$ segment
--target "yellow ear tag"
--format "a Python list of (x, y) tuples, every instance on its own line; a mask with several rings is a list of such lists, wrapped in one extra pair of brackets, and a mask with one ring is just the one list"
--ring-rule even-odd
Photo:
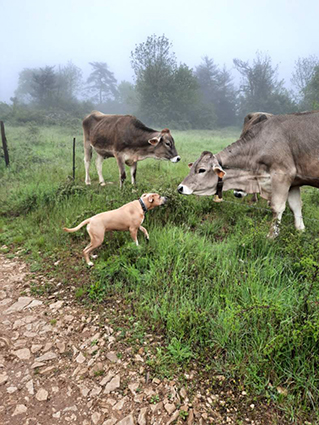
[(219, 203), (219, 202), (223, 202), (223, 198), (219, 198), (218, 195), (214, 195), (213, 201)]

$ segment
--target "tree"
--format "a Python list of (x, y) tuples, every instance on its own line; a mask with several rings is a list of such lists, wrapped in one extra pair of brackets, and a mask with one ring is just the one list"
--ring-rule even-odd
[(34, 98), (31, 96), (32, 88), (33, 76), (38, 70), (34, 68), (24, 68), (19, 74), (18, 85), (17, 89), (15, 91), (15, 96), (20, 102), (24, 102), (28, 103)]
[(51, 106), (53, 102), (57, 85), (57, 80), (56, 75), (54, 70), (54, 66), (47, 66), (37, 70), (33, 72), (30, 94), (36, 103), (41, 106)]
[(232, 82), (232, 78), (230, 73), (225, 66), (220, 70), (213, 60), (205, 56), (201, 64), (196, 68), (196, 72), (195, 74), (198, 80), (202, 98), (206, 105), (209, 105), (216, 114), (217, 124), (222, 127), (229, 125), (234, 125), (236, 121), (236, 93)]
[(70, 61), (66, 66), (59, 67), (56, 78), (57, 78), (57, 96), (62, 99), (71, 100), (75, 100), (79, 94), (82, 88), (82, 70), (76, 66)]
[(278, 80), (278, 65), (273, 68), (270, 56), (257, 52), (256, 56), (251, 66), (247, 60), (246, 62), (239, 59), (233, 60), (235, 67), (242, 77), (239, 100), (239, 114), (242, 119), (248, 112), (258, 111), (264, 111), (276, 114), (292, 112), (295, 108), (287, 90), (284, 87), (284, 80)]
[(295, 88), (295, 96), (299, 106), (299, 109), (312, 109), (311, 101), (312, 95), (309, 91), (311, 87), (311, 82), (315, 77), (316, 69), (319, 64), (319, 59), (313, 55), (306, 58), (300, 58), (295, 62), (295, 66), (294, 71), (292, 75), (291, 81)]
[(101, 62), (90, 62), (89, 64), (92, 66), (93, 70), (87, 80), (88, 85), (87, 90), (91, 92), (93, 95), (92, 99), (100, 103), (101, 104), (111, 98), (116, 97), (117, 93), (116, 85), (117, 81), (112, 72), (108, 68), (107, 63)]
[(193, 110), (199, 101), (198, 92), (198, 84), (192, 70), (184, 64), (178, 66), (175, 54), (171, 51), (172, 45), (165, 35), (161, 36), (152, 35), (147, 38), (146, 42), (140, 43), (131, 54), (131, 62), (136, 78), (136, 91), (138, 95), (139, 103), (139, 114), (141, 118), (158, 125), (189, 126), (193, 116)]

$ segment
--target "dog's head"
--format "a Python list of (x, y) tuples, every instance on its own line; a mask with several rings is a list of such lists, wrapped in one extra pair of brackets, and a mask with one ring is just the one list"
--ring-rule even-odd
[(150, 210), (158, 206), (164, 205), (166, 203), (167, 199), (166, 197), (162, 197), (162, 196), (156, 193), (144, 193), (141, 197), (147, 209)]

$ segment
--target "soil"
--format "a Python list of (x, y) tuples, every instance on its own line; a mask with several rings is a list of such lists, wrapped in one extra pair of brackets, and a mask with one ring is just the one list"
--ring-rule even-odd
[(221, 385), (213, 388), (199, 378), (200, 374), (195, 368), (186, 373), (177, 371), (175, 378), (167, 379), (156, 376), (148, 361), (150, 354), (163, 345), (163, 337), (154, 333), (146, 333), (142, 344), (129, 338), (123, 340), (123, 334), (130, 337), (134, 322), (122, 329), (120, 299), (106, 305), (101, 313), (80, 303), (62, 284), (51, 279), (51, 284), (55, 285), (55, 293), (34, 296), (33, 285), (36, 278), (40, 286), (44, 276), (31, 274), (28, 266), (17, 257), (0, 255), (0, 425), (36, 425), (71, 424), (89, 425), (206, 424), (288, 424), (275, 408), (249, 399), (245, 391), (234, 392), (224, 376), (216, 375), (214, 380)]

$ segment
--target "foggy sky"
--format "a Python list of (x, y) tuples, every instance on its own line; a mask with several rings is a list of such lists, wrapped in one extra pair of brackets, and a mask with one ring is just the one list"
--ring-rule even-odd
[[(199, 64), (203, 56), (207, 55), (217, 63), (232, 68), (232, 58), (239, 58), (243, 60), (253, 59), (257, 50), (267, 53), (272, 57), (273, 64), (279, 64), (279, 77), (285, 78), (288, 88), (295, 61), (299, 58), (314, 55), (319, 56), (319, 33), (318, 28), (319, 0), (265, 0), (256, 2), (255, 0), (161, 0), (157, 1), (141, 0), (89, 0), (56, 0), (49, 2), (42, 0), (0, 0), (0, 101), (8, 101), (16, 89), (19, 72), (24, 68), (64, 65), (71, 60), (74, 64), (82, 69), (86, 79), (91, 69), (87, 62), (98, 61), (106, 62), (118, 81), (124, 80), (133, 81), (133, 72), (130, 65), (130, 54), (135, 45), (146, 40), (147, 36), (154, 34), (159, 36), (165, 34), (173, 44), (173, 50), (176, 54), (178, 62), (183, 62), (193, 68)], [(238, 73), (233, 71), (233, 75), (238, 77)]]

